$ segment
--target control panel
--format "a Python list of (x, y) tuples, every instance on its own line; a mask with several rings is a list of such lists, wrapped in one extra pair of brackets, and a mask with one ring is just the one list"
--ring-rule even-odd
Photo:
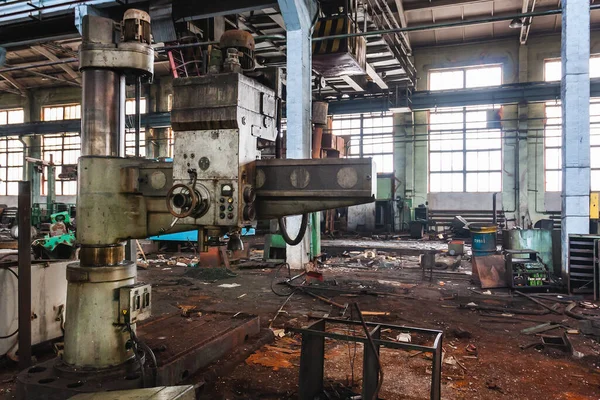
[(123, 325), (128, 324), (133, 324), (139, 321), (145, 320), (151, 316), (151, 285), (142, 283), (138, 283), (136, 284), (119, 288), (119, 310), (118, 323)]

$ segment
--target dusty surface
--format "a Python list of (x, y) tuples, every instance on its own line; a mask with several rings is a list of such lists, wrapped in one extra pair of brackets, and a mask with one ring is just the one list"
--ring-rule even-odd
[[(496, 290), (493, 295), (478, 294), (468, 289), (474, 287), (463, 267), (454, 272), (450, 269), (436, 272), (432, 281), (423, 281), (415, 257), (391, 258), (380, 264), (368, 266), (368, 261), (348, 268), (348, 260), (333, 260), (322, 269), (325, 281), (338, 287), (402, 294), (408, 297), (361, 295), (350, 297), (334, 293), (320, 292), (324, 296), (340, 304), (357, 302), (363, 311), (390, 312), (389, 316), (367, 317), (372, 321), (442, 330), (444, 334), (445, 363), (442, 368), (442, 399), (600, 399), (600, 344), (581, 334), (568, 335), (574, 348), (585, 356), (578, 359), (559, 350), (529, 348), (522, 350), (520, 346), (539, 342), (540, 338), (534, 335), (523, 335), (520, 330), (548, 321), (554, 321), (573, 328), (578, 328), (578, 321), (562, 315), (519, 315), (523, 320), (498, 316), (491, 318), (478, 311), (458, 308), (459, 304), (474, 302), (478, 304), (534, 310), (542, 310), (525, 298), (510, 296), (506, 290)], [(149, 270), (139, 270), (139, 280), (153, 283), (153, 315), (181, 312), (181, 306), (194, 306), (205, 312), (211, 311), (244, 312), (260, 315), (263, 327), (268, 326), (286, 298), (275, 295), (269, 287), (275, 270), (269, 269), (232, 270), (238, 275), (215, 281), (206, 281), (189, 276), (189, 267), (150, 265)], [(273, 342), (221, 375), (218, 370), (201, 395), (203, 399), (297, 399), (300, 340), (298, 335), (288, 335)], [(380, 397), (386, 399), (428, 399), (432, 361), (425, 355), (413, 352), (383, 349), (381, 355), (385, 377)], [(350, 387), (359, 394), (362, 369), (362, 347), (327, 340), (325, 373), (328, 387), (340, 394)], [(319, 300), (297, 292), (289, 300), (274, 322), (272, 327), (304, 326), (309, 323), (308, 315), (338, 317), (340, 310)], [(0, 367), (0, 397), (13, 398), (15, 365), (10, 364)], [(559, 328), (546, 334), (561, 334), (565, 329)], [(222, 283), (240, 285), (233, 287), (219, 287)], [(412, 342), (426, 339), (414, 337)], [(358, 331), (346, 333), (359, 335)]]

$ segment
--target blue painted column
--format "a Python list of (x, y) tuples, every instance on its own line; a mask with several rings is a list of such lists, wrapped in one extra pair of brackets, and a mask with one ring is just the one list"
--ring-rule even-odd
[[(311, 145), (312, 129), (311, 120), (312, 98), (312, 51), (311, 47), (312, 21), (318, 8), (315, 0), (277, 0), (286, 26), (287, 38), (286, 91), (287, 89), (286, 106), (287, 128), (286, 146), (287, 158), (294, 159), (306, 159), (311, 158)], [(292, 268), (301, 268), (309, 261), (311, 234), (312, 225), (308, 228), (303, 240), (298, 246), (286, 246), (287, 261)], [(300, 227), (301, 217), (287, 217), (286, 222), (290, 236), (295, 237)]]
[(568, 234), (589, 234), (590, 153), (590, 88), (589, 69), (590, 47), (590, 0), (569, 0), (562, 2), (562, 44), (561, 48), (562, 72), (561, 92), (562, 96), (562, 256), (562, 274), (568, 272)]

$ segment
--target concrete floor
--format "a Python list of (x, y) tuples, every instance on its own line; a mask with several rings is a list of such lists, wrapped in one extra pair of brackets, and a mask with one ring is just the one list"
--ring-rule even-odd
[[(422, 279), (417, 257), (388, 254), (385, 263), (356, 262), (347, 258), (330, 259), (321, 269), (325, 282), (340, 287), (401, 294), (405, 297), (361, 295), (351, 297), (323, 291), (323, 295), (340, 304), (357, 302), (363, 311), (389, 312), (388, 316), (368, 317), (370, 321), (442, 330), (444, 335), (445, 362), (442, 369), (442, 399), (600, 399), (600, 345), (594, 340), (580, 334), (568, 335), (576, 351), (583, 353), (581, 359), (557, 350), (529, 348), (522, 350), (520, 346), (541, 342), (538, 336), (521, 334), (522, 329), (553, 321), (576, 329), (579, 322), (564, 315), (547, 314), (491, 317), (482, 312), (458, 307), (473, 301), (478, 304), (537, 311), (544, 310), (526, 299), (510, 295), (507, 290), (495, 290), (492, 295), (477, 294), (480, 289), (470, 282), (471, 276), (466, 262), (457, 270), (436, 271), (432, 281)], [(263, 328), (268, 327), (285, 299), (273, 293), (269, 287), (274, 274), (274, 269), (233, 269), (236, 276), (214, 282), (188, 276), (191, 268), (152, 263), (148, 270), (139, 270), (139, 280), (153, 283), (153, 316), (157, 318), (172, 313), (181, 313), (181, 306), (195, 306), (198, 311), (205, 313), (213, 311), (242, 312), (260, 316)], [(199, 399), (297, 399), (300, 339), (298, 335), (288, 335), (264, 346), (255, 346), (252, 339), (239, 349), (195, 376), (190, 377), (186, 383), (205, 382)], [(381, 352), (385, 377), (379, 397), (386, 399), (428, 399), (431, 361), (423, 354), (386, 349)], [(327, 340), (325, 374), (329, 387), (340, 389), (341, 385), (360, 393), (361, 348)], [(340, 311), (331, 305), (298, 292), (293, 295), (273, 323), (273, 328), (297, 327), (309, 324), (309, 316), (338, 316)], [(0, 367), (0, 398), (13, 399), (15, 366), (8, 364)], [(240, 285), (230, 288), (218, 286), (224, 283)], [(561, 334), (564, 329), (557, 329), (547, 334)], [(258, 347), (258, 352), (247, 358)]]

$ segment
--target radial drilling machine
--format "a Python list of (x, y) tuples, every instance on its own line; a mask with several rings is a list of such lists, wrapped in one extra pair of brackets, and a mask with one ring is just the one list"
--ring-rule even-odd
[[(176, 79), (173, 84), (174, 98), (171, 121), (175, 139), (173, 163), (124, 156), (125, 85), (127, 80), (152, 78), (154, 57), (148, 13), (128, 9), (121, 23), (95, 16), (84, 16), (80, 61), (83, 77), (82, 132), (82, 152), (78, 168), (78, 226), (77, 239), (81, 246), (80, 261), (69, 265), (64, 348), (62, 356), (23, 371), (18, 378), (20, 395), (26, 398), (64, 399), (75, 393), (143, 387), (149, 383), (144, 378), (145, 351), (136, 335), (136, 322), (150, 316), (151, 286), (136, 282), (136, 264), (125, 260), (124, 241), (134, 238), (143, 238), (162, 233), (199, 229), (199, 239), (226, 234), (235, 235), (258, 219), (272, 219), (370, 202), (374, 199), (376, 175), (371, 159), (261, 160), (258, 141), (275, 141), (278, 136), (278, 97), (272, 89), (243, 74), (244, 66), (252, 55), (253, 40), (242, 32), (228, 34), (228, 46), (222, 65), (212, 65), (210, 75)], [(162, 384), (178, 384), (176, 378)]]

